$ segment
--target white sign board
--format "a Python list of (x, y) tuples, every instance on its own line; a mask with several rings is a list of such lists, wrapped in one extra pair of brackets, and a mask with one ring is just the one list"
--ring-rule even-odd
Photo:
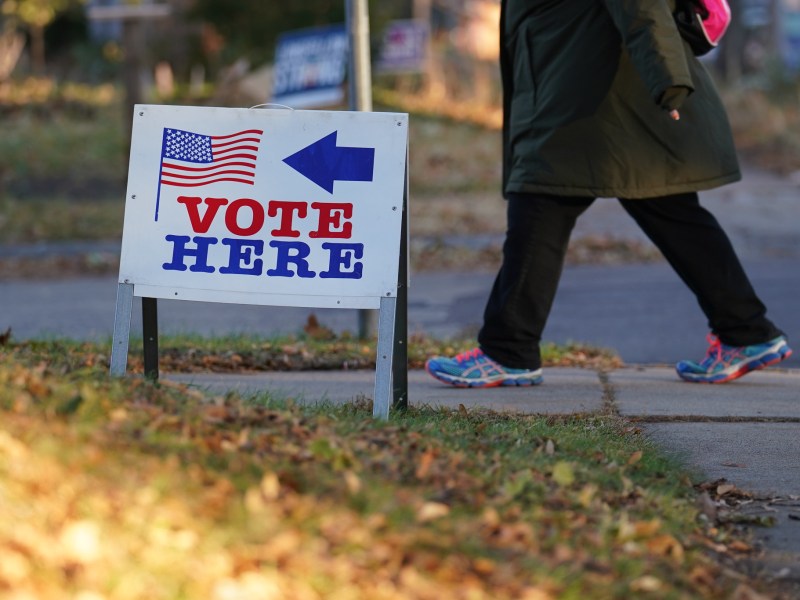
[(134, 113), (119, 282), (133, 285), (135, 296), (245, 304), (339, 308), (380, 308), (380, 298), (396, 296), (409, 121), (406, 114), (248, 109), (136, 105)]

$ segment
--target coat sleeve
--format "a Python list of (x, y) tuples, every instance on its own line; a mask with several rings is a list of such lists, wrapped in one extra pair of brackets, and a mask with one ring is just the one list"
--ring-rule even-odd
[(654, 102), (660, 102), (667, 88), (684, 87), (693, 90), (692, 80), (683, 43), (666, 0), (603, 0), (606, 6), (636, 69), (644, 81)]

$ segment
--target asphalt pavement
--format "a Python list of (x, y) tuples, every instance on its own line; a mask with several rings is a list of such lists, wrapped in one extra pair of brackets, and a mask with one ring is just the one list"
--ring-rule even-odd
[[(723, 479), (756, 495), (752, 507), (776, 518), (776, 527), (753, 529), (754, 536), (768, 550), (763, 560), (753, 562), (763, 575), (795, 583), (800, 594), (800, 318), (796, 300), (800, 295), (800, 189), (793, 180), (749, 170), (743, 182), (701, 195), (704, 204), (715, 213), (728, 232), (773, 320), (786, 332), (797, 353), (779, 366), (724, 385), (698, 385), (679, 382), (671, 365), (683, 358), (699, 359), (705, 353), (707, 325), (693, 297), (665, 263), (567, 267), (544, 338), (559, 343), (575, 341), (616, 349), (627, 366), (606, 374), (581, 369), (547, 368), (543, 385), (532, 388), (460, 390), (441, 385), (422, 372), (409, 373), (409, 402), (415, 404), (479, 407), (539, 414), (614, 412), (636, 421), (653, 441), (694, 470), (697, 481)], [(116, 277), (99, 277), (47, 281), (27, 280), (0, 281), (0, 332), (10, 326), (15, 339), (69, 336), (70, 338), (111, 340), (115, 307)], [(193, 302), (159, 301), (159, 325), (161, 332), (214, 334), (245, 333), (269, 335), (298, 332), (311, 312), (334, 331), (357, 330), (356, 311), (217, 305)], [(413, 274), (409, 297), (409, 330), (447, 338), (475, 333), (494, 274), (479, 272), (425, 272)], [(164, 374), (168, 378), (192, 383), (213, 393), (231, 389), (304, 399), (340, 401), (373, 394), (374, 372), (337, 372), (267, 373), (258, 375)], [(574, 237), (598, 235), (641, 241), (643, 236), (614, 200), (598, 200), (579, 221)], [(140, 312), (135, 301), (132, 332), (141, 332)]]

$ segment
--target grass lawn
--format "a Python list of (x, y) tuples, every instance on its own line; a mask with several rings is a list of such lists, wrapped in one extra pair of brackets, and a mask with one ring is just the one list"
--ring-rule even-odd
[(419, 407), (392, 415), (388, 422), (372, 421), (368, 403), (311, 406), (273, 401), (268, 394), (247, 399), (233, 395), (208, 397), (179, 385), (151, 382), (138, 377), (110, 379), (101, 347), (64, 343), (6, 343), (0, 347), (0, 592), (16, 598), (146, 599), (365, 599), (732, 598), (755, 598), (752, 588), (710, 558), (709, 549), (735, 555), (743, 542), (700, 518), (690, 478), (658, 452), (636, 428), (611, 415), (544, 417)]

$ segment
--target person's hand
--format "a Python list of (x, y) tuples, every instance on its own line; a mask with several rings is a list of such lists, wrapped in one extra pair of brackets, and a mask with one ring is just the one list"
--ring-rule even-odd
[(690, 88), (683, 86), (673, 86), (666, 89), (659, 98), (659, 103), (662, 109), (666, 111), (670, 118), (675, 121), (680, 120), (680, 116), (679, 109), (691, 92)]

